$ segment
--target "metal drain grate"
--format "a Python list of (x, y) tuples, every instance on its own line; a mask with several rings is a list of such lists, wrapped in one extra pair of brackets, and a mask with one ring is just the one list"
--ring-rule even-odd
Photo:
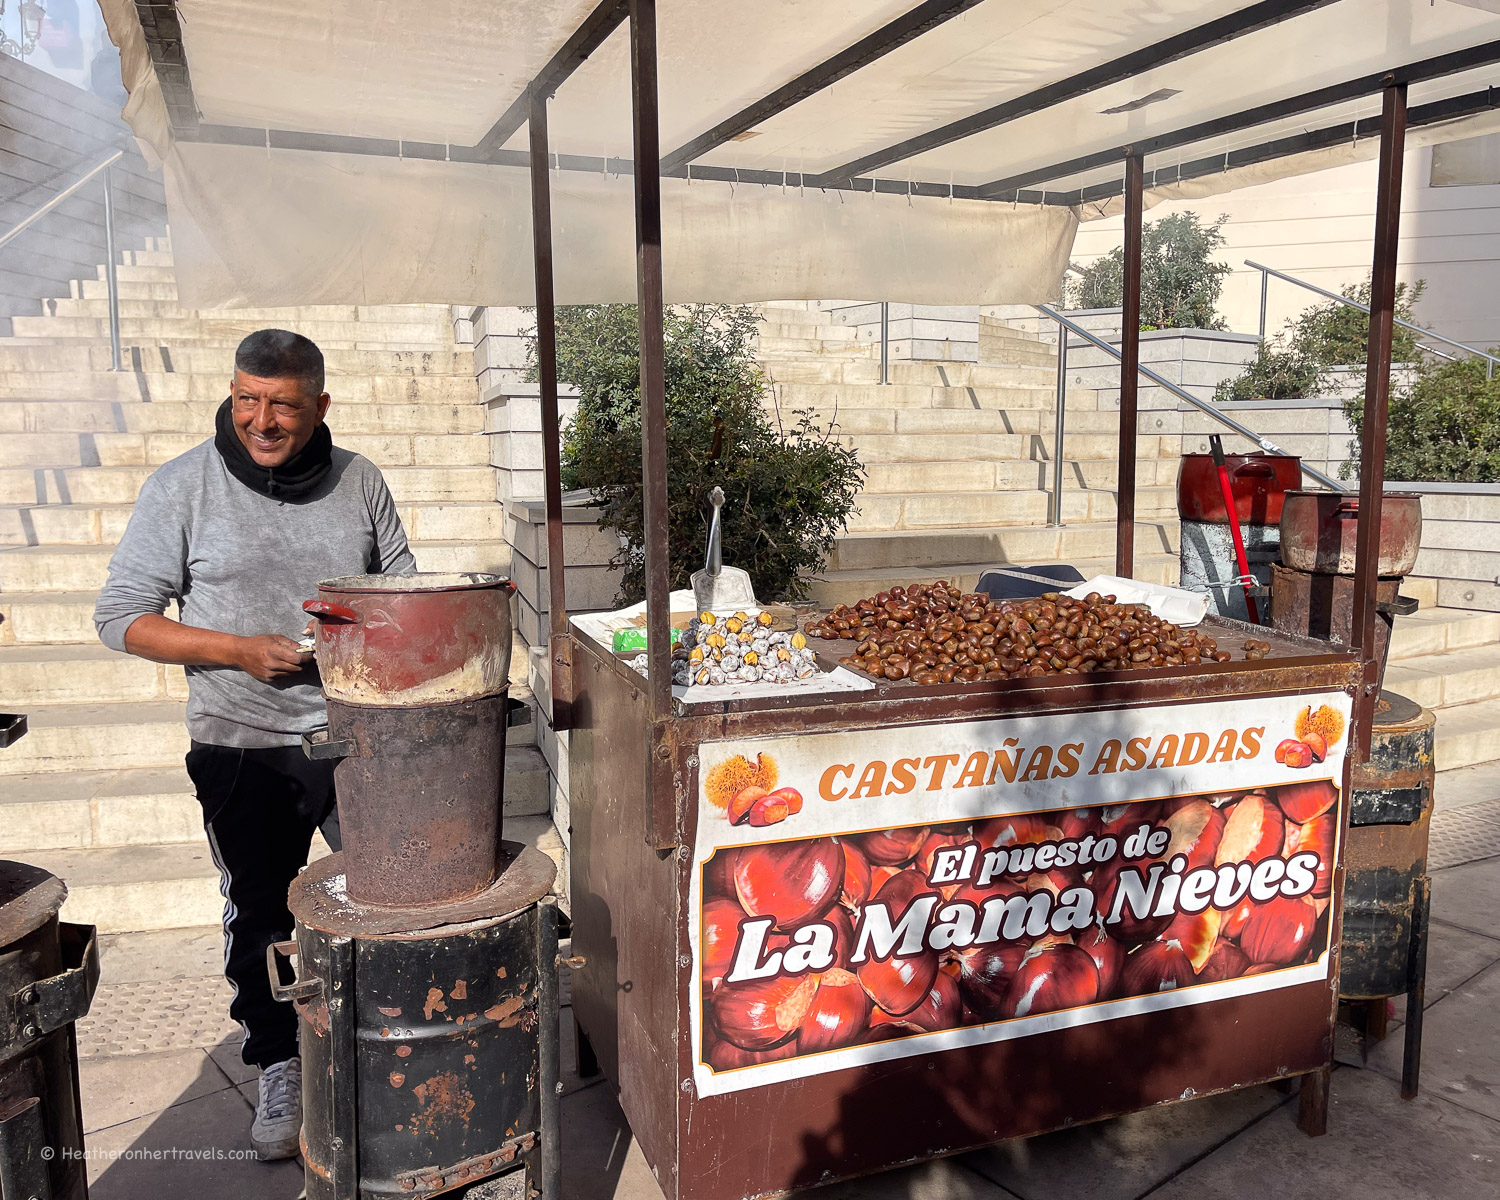
[(1439, 806), (1434, 812), (1430, 824), (1428, 870), (1437, 870), (1500, 855), (1500, 798), (1448, 809)]
[(222, 976), (101, 985), (88, 1014), (77, 1025), (79, 1056), (125, 1055), (164, 1050), (214, 1046), (227, 1037), (238, 1039), (241, 1029), (227, 1016), (232, 990)]

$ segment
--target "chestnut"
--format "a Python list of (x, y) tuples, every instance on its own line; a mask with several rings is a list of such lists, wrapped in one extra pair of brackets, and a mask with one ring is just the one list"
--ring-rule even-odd
[(842, 903), (854, 907), (861, 905), (868, 899), (872, 888), (871, 867), (868, 859), (857, 843), (851, 840), (842, 842), (845, 862), (845, 873), (841, 898)]
[(1083, 1006), (1096, 1002), (1099, 995), (1099, 976), (1093, 958), (1078, 946), (1066, 943), (1058, 943), (1029, 951), (1019, 964), (1001, 1006), (1002, 1015), (1007, 1018), (1016, 1018)]
[(963, 1006), (956, 978), (945, 970), (939, 970), (926, 997), (914, 1008), (901, 1017), (894, 1017), (877, 1008), (871, 1019), (871, 1025), (894, 1023), (912, 1026), (921, 1031), (934, 1032), (959, 1026), (963, 1021)]
[(813, 1053), (848, 1046), (859, 1042), (869, 1027), (872, 1010), (872, 1002), (856, 977), (847, 970), (833, 969), (822, 973), (817, 990), (803, 1017), (797, 1036), (798, 1051), (802, 1053)]
[(1268, 963), (1283, 966), (1298, 962), (1310, 945), (1319, 920), (1319, 915), (1313, 901), (1305, 897), (1278, 896), (1256, 906), (1240, 933), (1239, 944), (1242, 951), (1256, 964)]
[(959, 968), (958, 983), (961, 997), (966, 1008), (981, 1022), (1001, 1019), (1004, 1001), (1015, 973), (1026, 953), (1026, 947), (1015, 943), (993, 943), (964, 949), (957, 956)]
[(1098, 997), (1101, 1001), (1113, 998), (1116, 993), (1126, 957), (1125, 948), (1115, 939), (1109, 936), (1102, 924), (1097, 924), (1079, 936), (1078, 946), (1093, 960), (1098, 974)]
[(1314, 885), (1309, 895), (1316, 900), (1331, 895), (1337, 825), (1336, 813), (1325, 813), (1289, 832), (1287, 854), (1311, 852), (1320, 856)]
[(1122, 973), (1119, 994), (1123, 997), (1149, 994), (1177, 988), (1195, 981), (1195, 972), (1187, 954), (1176, 941), (1150, 941), (1133, 952), (1127, 957)]
[(820, 979), (816, 974), (751, 980), (735, 983), (724, 983), (713, 993), (710, 1006), (714, 1026), (723, 1038), (743, 1050), (757, 1051), (773, 1049), (795, 1037), (819, 988)]
[(1312, 820), (1333, 808), (1337, 800), (1337, 792), (1333, 784), (1326, 780), (1286, 784), (1274, 789), (1275, 799), (1287, 820), (1300, 825)]
[(711, 1031), (705, 1031), (704, 1061), (716, 1072), (732, 1070), (793, 1057), (798, 1049), (795, 1040), (788, 1041), (780, 1046), (766, 1051), (747, 1051), (714, 1035)]
[(759, 800), (768, 795), (767, 789), (753, 784), (743, 788), (731, 798), (726, 809), (726, 815), (732, 825), (742, 825), (749, 818), (751, 810)]
[(886, 1013), (895, 1016), (904, 1016), (920, 1005), (928, 995), (938, 974), (939, 961), (937, 953), (928, 951), (909, 957), (895, 957), (885, 960), (869, 959), (857, 965), (857, 976), (861, 985), (874, 1003)]
[(746, 917), (744, 910), (735, 901), (715, 898), (703, 904), (700, 973), (706, 987), (715, 988), (730, 966), (739, 934), (740, 924)]
[(927, 837), (929, 829), (926, 825), (908, 828), (879, 831), (857, 835), (852, 839), (872, 864), (881, 865), (899, 865), (911, 861)]
[(819, 838), (805, 841), (741, 847), (736, 856), (732, 873), (736, 893), (742, 906), (751, 916), (774, 916), (778, 930), (788, 930), (821, 917), (836, 903), (841, 893), (845, 874), (843, 845), (831, 839)]
[(1249, 958), (1232, 942), (1221, 939), (1216, 945), (1198, 972), (1199, 982), (1218, 982), (1239, 977), (1245, 973), (1250, 964)]
[(1178, 943), (1187, 955), (1196, 973), (1200, 972), (1216, 945), (1222, 923), (1222, 915), (1220, 911), (1210, 907), (1198, 913), (1177, 912), (1167, 929), (1161, 936), (1162, 941)]
[(1215, 865), (1244, 862), (1257, 863), (1281, 850), (1284, 838), (1284, 819), (1281, 811), (1264, 793), (1251, 792), (1230, 807), (1214, 860)]

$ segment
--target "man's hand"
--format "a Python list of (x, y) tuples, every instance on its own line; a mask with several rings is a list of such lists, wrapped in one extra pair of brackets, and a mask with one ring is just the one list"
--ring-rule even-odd
[(195, 666), (219, 666), (241, 669), (262, 682), (270, 682), (302, 670), (312, 662), (312, 653), (301, 651), (295, 641), (281, 634), (241, 636), (184, 625), (158, 614), (145, 614), (135, 620), (125, 632), (125, 647), (128, 652), (153, 661)]
[(284, 635), (270, 634), (238, 638), (236, 665), (261, 682), (272, 682), (281, 677), (299, 672), (308, 665), (310, 654), (300, 650), (297, 643)]

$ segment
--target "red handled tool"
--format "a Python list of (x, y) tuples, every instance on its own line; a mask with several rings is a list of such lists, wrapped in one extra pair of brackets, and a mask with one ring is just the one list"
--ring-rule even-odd
[(1211, 434), (1209, 438), (1211, 450), (1220, 484), (1234, 548), (1241, 583), (1244, 589), (1247, 608), (1252, 623), (1261, 624), (1256, 602), (1252, 594), (1253, 581), (1238, 521), (1234, 496), (1222, 446), (1221, 435)]

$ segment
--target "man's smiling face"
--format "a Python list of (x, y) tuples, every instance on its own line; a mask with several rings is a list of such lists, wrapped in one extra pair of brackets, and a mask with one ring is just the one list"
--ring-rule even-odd
[(231, 411), (235, 432), (254, 462), (264, 468), (274, 469), (283, 466), (305, 446), (325, 417), (330, 401), (328, 393), (312, 394), (306, 381), (296, 378), (257, 378), (236, 369), (231, 386)]

